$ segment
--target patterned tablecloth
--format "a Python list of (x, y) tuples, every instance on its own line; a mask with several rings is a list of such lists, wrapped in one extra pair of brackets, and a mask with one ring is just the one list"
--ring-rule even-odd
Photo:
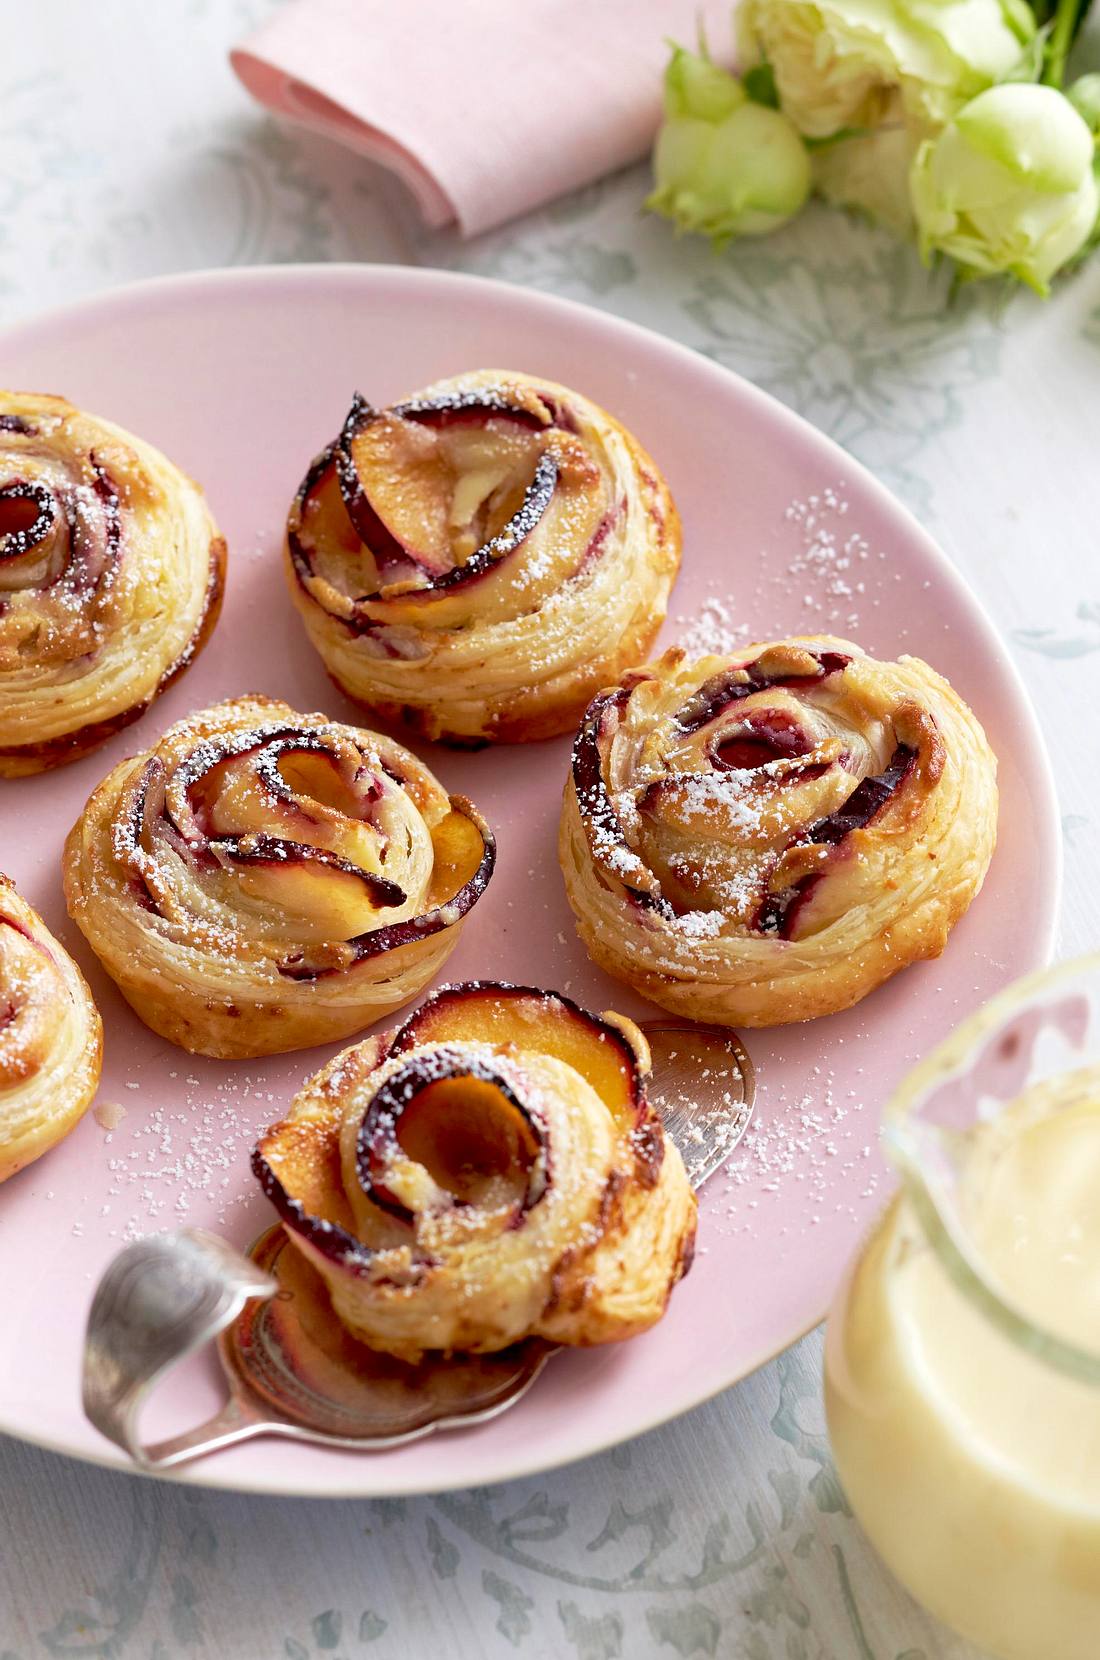
[[(1097, 944), (1100, 908), (1095, 882), (1100, 756), (1084, 703), (1100, 668), (1095, 412), (1100, 353), (1100, 260), (1062, 286), (1053, 304), (976, 289), (958, 296), (883, 233), (817, 209), (780, 236), (717, 256), (640, 214), (645, 170), (618, 176), (473, 244), (422, 232), (395, 185), (333, 147), (283, 131), (257, 113), (230, 77), (225, 49), (268, 11), (271, 0), (160, 0), (143, 8), (120, 0), (53, 0), (0, 11), (0, 322), (134, 278), (207, 266), (341, 259), (414, 262), (478, 272), (578, 298), (663, 331), (748, 376), (847, 446), (918, 512), (967, 575), (1006, 636), (1035, 698), (1059, 779), (1068, 869), (1062, 945), (1067, 954)], [(687, 1418), (584, 1464), (507, 1486), (405, 1502), (304, 1502), (225, 1496), (124, 1477), (0, 1439), (0, 1660), (71, 1654), (113, 1660), (174, 1660), (178, 1656), (471, 1660), (474, 1656), (577, 1660), (698, 1655), (757, 1660), (959, 1660), (974, 1653), (927, 1619), (878, 1564), (847, 1509), (830, 1462), (819, 1395), (820, 1334), (814, 1334), (752, 1378)]]

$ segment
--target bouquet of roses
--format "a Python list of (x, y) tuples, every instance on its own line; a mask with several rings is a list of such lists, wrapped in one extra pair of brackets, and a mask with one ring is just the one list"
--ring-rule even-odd
[(715, 64), (702, 41), (696, 54), (676, 46), (665, 78), (665, 118), (654, 152), (656, 187), (647, 204), (684, 230), (702, 232), (721, 248), (735, 236), (764, 234), (794, 217), (814, 189), (831, 202), (861, 210), (904, 235), (915, 235), (924, 258), (950, 256), (963, 280), (1006, 273), (1046, 296), (1051, 278), (1095, 240), (1100, 212), (1096, 135), (1100, 127), (1100, 75), (1090, 73), (1063, 91), (1068, 54), (1090, 0), (1051, 0), (1052, 10), (1020, 0), (742, 0), (736, 15), (741, 77)]

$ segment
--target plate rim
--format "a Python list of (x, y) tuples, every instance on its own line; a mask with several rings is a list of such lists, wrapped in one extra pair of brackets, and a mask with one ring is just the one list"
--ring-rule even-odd
[[(633, 340), (720, 383), (735, 382), (741, 397), (803, 443), (812, 442), (904, 527), (966, 614), (1016, 696), (1016, 757), (1022, 774), (1035, 786), (1036, 838), (1046, 856), (1046, 923), (1036, 942), (1036, 960), (1025, 973), (1048, 965), (1053, 958), (1063, 900), (1064, 854), (1056, 779), (1030, 693), (1016, 660), (970, 582), (912, 511), (861, 461), (791, 407), (738, 372), (670, 336), (592, 304), (477, 273), (389, 262), (324, 261), (202, 268), (133, 280), (15, 320), (0, 330), (0, 350), (33, 348), (36, 336), (165, 296), (184, 298), (211, 288), (262, 286), (307, 289), (319, 281), (368, 287), (390, 281), (397, 286), (507, 296), (553, 317), (594, 324), (627, 342)], [(26, 1445), (101, 1468), (209, 1490), (271, 1496), (331, 1499), (415, 1497), (461, 1490), (470, 1484), (466, 1480), (416, 1479), (380, 1490), (367, 1476), (376, 1453), (363, 1459), (364, 1482), (338, 1488), (306, 1479), (219, 1476), (217, 1458), (160, 1472), (142, 1471), (114, 1448), (76, 1448), (56, 1439), (9, 1426), (0, 1401), (0, 1433)], [(569, 1467), (688, 1415), (749, 1377), (814, 1331), (826, 1317), (823, 1311), (781, 1346), (757, 1355), (732, 1378), (703, 1391), (671, 1412), (660, 1408), (624, 1435), (593, 1434), (589, 1442), (560, 1455), (531, 1453), (514, 1461), (507, 1473), (491, 1474), (478, 1485), (493, 1486)], [(447, 1433), (477, 1435), (477, 1429)]]

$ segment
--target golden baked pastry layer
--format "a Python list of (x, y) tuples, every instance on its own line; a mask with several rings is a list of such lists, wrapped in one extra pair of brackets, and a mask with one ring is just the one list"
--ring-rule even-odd
[(0, 391), (0, 776), (15, 778), (76, 760), (134, 719), (192, 662), (214, 626), (221, 604), (226, 548), (198, 487), (153, 446), (57, 397)]
[(492, 836), (477, 810), (462, 797), (450, 797), (417, 757), (386, 737), (253, 694), (204, 709), (171, 727), (151, 749), (119, 764), (95, 791), (66, 841), (64, 880), (69, 911), (134, 1009), (153, 1030), (192, 1051), (223, 1057), (259, 1056), (345, 1038), (415, 997), (456, 945), (462, 921), (489, 881), (495, 856)]
[(505, 371), (478, 371), (446, 380), (389, 409), (376, 410), (357, 396), (339, 437), (312, 464), (290, 510), (285, 563), (292, 597), (331, 676), (352, 698), (427, 737), (465, 744), (536, 739), (573, 729), (592, 694), (646, 654), (660, 627), (681, 554), (679, 516), (655, 463), (619, 421), (581, 395), (545, 379)]
[(347, 1050), (312, 1078), (255, 1150), (253, 1168), (297, 1247), (326, 1279), (337, 1317), (361, 1342), (411, 1362), (427, 1350), (493, 1352), (535, 1334), (556, 1343), (587, 1345), (627, 1338), (659, 1320), (673, 1287), (690, 1264), (697, 1207), (680, 1158), (645, 1095), (650, 1056), (644, 1037), (631, 1022), (610, 1014), (598, 1019), (558, 995), (481, 981), (437, 991), (400, 1029)]
[(0, 876), (0, 1181), (5, 1180), (49, 1150), (75, 1126), (95, 1096), (100, 1076), (102, 1033), (100, 1018), (83, 974), (34, 909), (20, 897), (7, 876)]
[(578, 734), (561, 818), (559, 852), (568, 895), (587, 951), (604, 968), (668, 1010), (710, 1023), (757, 1026), (804, 1020), (849, 1007), (906, 964), (941, 953), (951, 929), (980, 888), (996, 842), (996, 763), (979, 723), (944, 679), (916, 657), (881, 663), (843, 639), (807, 637), (750, 646), (735, 656), (690, 661), (676, 648), (594, 699)]

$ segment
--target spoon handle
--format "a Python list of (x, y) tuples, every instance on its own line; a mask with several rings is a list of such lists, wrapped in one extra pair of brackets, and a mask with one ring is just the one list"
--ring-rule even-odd
[(145, 1444), (135, 1443), (127, 1448), (142, 1467), (148, 1470), (163, 1470), (261, 1434), (269, 1434), (281, 1428), (275, 1422), (260, 1415), (249, 1397), (235, 1390), (221, 1409), (208, 1419), (189, 1430), (155, 1443)]
[(235, 1393), (209, 1424), (151, 1447), (143, 1444), (139, 1430), (140, 1411), (152, 1387), (165, 1373), (231, 1324), (249, 1298), (272, 1295), (278, 1284), (247, 1257), (212, 1234), (199, 1230), (185, 1230), (137, 1241), (112, 1261), (96, 1289), (86, 1329), (83, 1392), (84, 1412), (100, 1431), (147, 1469), (175, 1462), (215, 1434), (218, 1446), (257, 1432), (263, 1426), (250, 1415), (250, 1405)]

